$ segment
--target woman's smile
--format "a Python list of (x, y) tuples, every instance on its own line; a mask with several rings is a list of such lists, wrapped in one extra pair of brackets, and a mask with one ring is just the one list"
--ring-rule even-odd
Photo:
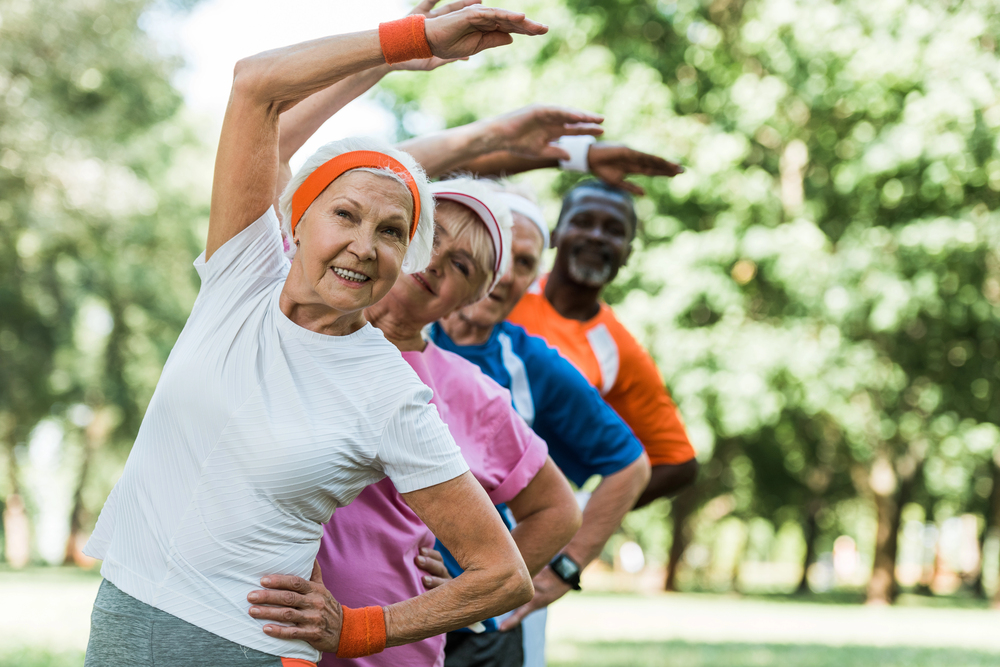
[(424, 277), (422, 273), (416, 273), (411, 275), (415, 282), (428, 292), (431, 294), (436, 296), (436, 294)]
[(330, 267), (330, 271), (343, 283), (350, 287), (360, 287), (372, 279), (363, 273), (339, 267)]

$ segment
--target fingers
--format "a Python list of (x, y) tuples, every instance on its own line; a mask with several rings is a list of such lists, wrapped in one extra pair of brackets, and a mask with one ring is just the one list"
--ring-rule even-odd
[[(275, 589), (293, 591), (304, 595), (311, 591), (311, 586), (310, 582), (300, 577), (289, 575), (267, 575), (261, 579), (261, 585), (269, 589)], [(318, 567), (318, 563), (314, 563), (314, 574)]]
[(247, 600), (255, 605), (270, 605), (282, 607), (297, 608), (305, 608), (309, 605), (306, 597), (295, 592), (284, 590), (258, 590), (248, 593)]
[(254, 618), (261, 620), (277, 621), (283, 624), (292, 624), (299, 625), (310, 622), (316, 614), (313, 612), (308, 614), (302, 610), (285, 607), (257, 606), (251, 606), (248, 613)]
[(604, 133), (604, 128), (595, 123), (583, 122), (579, 122), (572, 124), (568, 124), (563, 127), (562, 135), (582, 135), (599, 136)]
[(314, 560), (313, 569), (310, 578), (310, 582), (318, 584), (323, 585), (322, 573), (319, 565), (318, 560)]
[[(432, 10), (427, 15), (431, 18), (441, 16), (464, 9), (466, 7), (474, 5), (481, 4), (482, 0), (457, 0), (442, 7)], [(433, 0), (432, 5), (436, 3), (439, 0)]]
[(429, 15), (439, 0), (423, 0), (418, 3), (410, 13), (411, 14), (420, 14)]
[(435, 577), (445, 579), (451, 578), (450, 574), (439, 552), (431, 549), (421, 549), (422, 554), (427, 554), (416, 556), (416, 563), (422, 570)]
[(488, 31), (498, 31), (510, 34), (539, 35), (545, 34), (548, 30), (547, 26), (527, 18), (525, 14), (499, 8), (485, 7), (479, 6), (470, 11), (470, 24), (481, 30)]
[(520, 625), (524, 617), (532, 611), (534, 610), (530, 603), (529, 603), (516, 609), (508, 618), (504, 620), (500, 626), (500, 631), (508, 631), (513, 629)]
[(604, 116), (599, 114), (589, 112), (569, 107), (553, 106), (543, 106), (535, 108), (536, 113), (540, 114), (547, 122), (561, 122), (566, 124), (585, 123), (601, 124), (604, 120)]

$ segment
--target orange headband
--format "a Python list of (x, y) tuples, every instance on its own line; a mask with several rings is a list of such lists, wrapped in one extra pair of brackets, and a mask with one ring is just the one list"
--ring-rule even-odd
[(324, 163), (311, 173), (293, 194), (292, 200), (291, 231), (293, 232), (304, 212), (319, 195), (336, 179), (348, 171), (359, 168), (389, 169), (402, 179), (411, 193), (414, 204), (409, 237), (411, 241), (416, 230), (421, 210), (419, 193), (415, 180), (407, 168), (394, 158), (376, 151), (351, 151), (335, 157)]

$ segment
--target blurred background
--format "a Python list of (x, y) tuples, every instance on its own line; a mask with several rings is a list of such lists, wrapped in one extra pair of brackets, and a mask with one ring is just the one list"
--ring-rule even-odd
[[(1000, 605), (1000, 124), (1000, 3), (995, 0), (512, 0), (505, 4), (551, 26), (550, 34), (428, 73), (396, 73), (341, 113), (305, 148), (358, 132), (397, 140), (543, 101), (605, 113), (606, 137), (683, 163), (688, 171), (672, 180), (642, 181), (650, 194), (636, 203), (643, 223), (631, 262), (605, 296), (655, 357), (687, 423), (703, 468), (696, 489), (631, 515), (583, 580), (588, 593), (559, 602), (552, 613), (552, 665), (987, 665), (1000, 661), (995, 605)], [(0, 498), (2, 533), (0, 665), (82, 665), (89, 611), (100, 575), (80, 550), (122, 468), (159, 373), (199, 288), (192, 263), (205, 237), (214, 151), (235, 60), (255, 52), (328, 34), (367, 28), (410, 10), (405, 0), (284, 0), (0, 0)], [(554, 223), (560, 195), (579, 177), (556, 171), (528, 175)]]

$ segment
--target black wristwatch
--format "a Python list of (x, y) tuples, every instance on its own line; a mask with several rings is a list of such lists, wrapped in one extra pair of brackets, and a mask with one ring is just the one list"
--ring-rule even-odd
[(554, 572), (556, 576), (568, 585), (575, 590), (581, 590), (580, 581), (580, 576), (581, 570), (578, 564), (571, 558), (565, 554), (560, 553), (549, 564), (550, 569)]

